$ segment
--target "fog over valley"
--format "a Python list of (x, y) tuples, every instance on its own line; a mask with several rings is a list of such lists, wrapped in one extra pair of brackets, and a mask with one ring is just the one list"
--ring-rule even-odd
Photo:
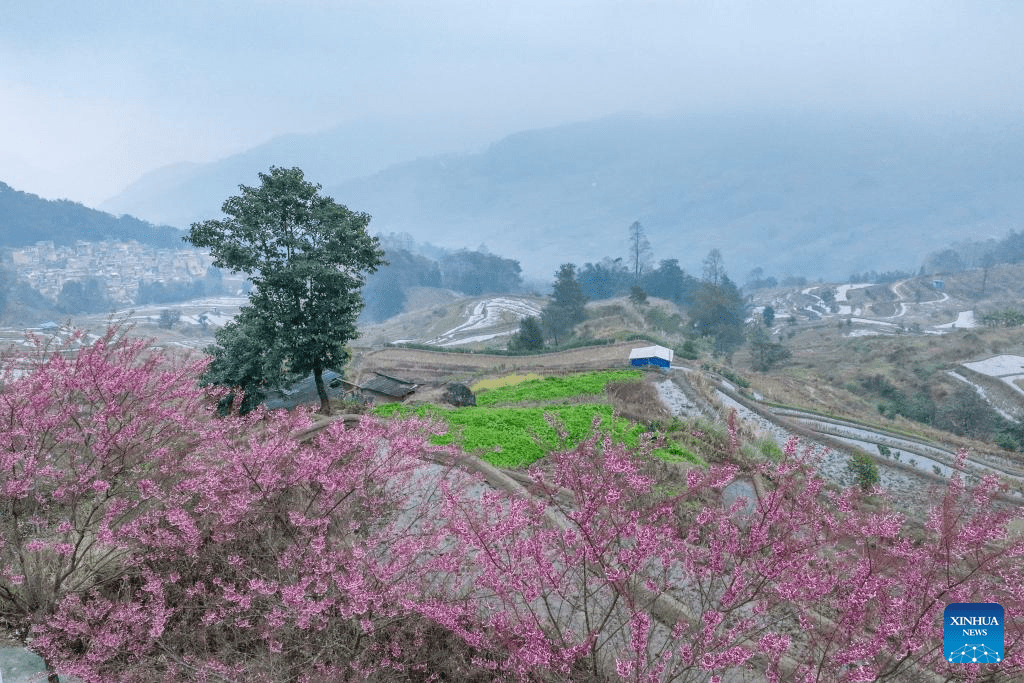
[(143, 11), (104, 0), (88, 4), (12, 2), (0, 32), (3, 143), (0, 147), (0, 179), (18, 190), (74, 201), (178, 228), (218, 215), (220, 201), (271, 165), (298, 166), (340, 202), (372, 214), (376, 232), (400, 232), (449, 248), (486, 246), (521, 261), (530, 277), (549, 278), (564, 256), (580, 263), (619, 254), (625, 227), (639, 219), (658, 250), (695, 270), (708, 248), (719, 247), (737, 272), (760, 266), (772, 273), (839, 279), (853, 271), (915, 267), (928, 252), (958, 239), (1005, 235), (1020, 214), (1024, 62), (1014, 30), (1024, 19), (1018, 3), (838, 3), (817, 7), (795, 2), (616, 2), (520, 3), (500, 11), (457, 0), (425, 6), (414, 2), (263, 2), (255, 12), (243, 3), (150, 3)]

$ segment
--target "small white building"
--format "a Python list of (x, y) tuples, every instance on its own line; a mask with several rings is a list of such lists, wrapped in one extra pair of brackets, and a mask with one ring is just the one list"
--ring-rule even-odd
[(635, 367), (641, 367), (652, 365), (664, 368), (670, 368), (674, 355), (673, 350), (659, 345), (637, 348), (632, 349), (629, 357), (631, 365)]

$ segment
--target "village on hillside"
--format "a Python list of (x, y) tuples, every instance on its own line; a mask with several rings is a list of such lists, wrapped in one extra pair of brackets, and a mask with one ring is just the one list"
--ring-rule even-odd
[(38, 242), (32, 246), (10, 249), (10, 261), (17, 275), (46, 297), (56, 300), (64, 284), (69, 281), (97, 278), (105, 285), (106, 295), (110, 301), (122, 304), (129, 304), (135, 301), (142, 283), (188, 283), (205, 275), (214, 261), (207, 252), (193, 248), (163, 249), (132, 242), (115, 242), (109, 241), (91, 242), (79, 240), (72, 245), (56, 247), (52, 240)]

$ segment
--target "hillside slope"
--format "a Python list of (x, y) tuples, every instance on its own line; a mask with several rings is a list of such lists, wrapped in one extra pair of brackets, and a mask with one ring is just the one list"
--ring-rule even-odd
[(30, 245), (38, 241), (49, 240), (58, 245), (69, 245), (77, 241), (132, 240), (155, 246), (181, 248), (181, 231), (166, 226), (158, 227), (148, 222), (126, 215), (119, 217), (67, 200), (47, 200), (36, 195), (16, 190), (0, 181), (0, 247), (16, 247)]

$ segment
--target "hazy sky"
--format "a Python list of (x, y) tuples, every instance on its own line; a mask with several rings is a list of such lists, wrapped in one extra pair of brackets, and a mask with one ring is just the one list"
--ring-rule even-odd
[(629, 110), (647, 112), (763, 107), (867, 109), (914, 117), (1017, 116), (1024, 110), (1024, 2), (1013, 0), (585, 0), (355, 0), (1, 0), (0, 5), (0, 179), (19, 189), (96, 204), (149, 170), (176, 161), (213, 160), (288, 132), (309, 132), (372, 116), (444, 115), (471, 139)]

